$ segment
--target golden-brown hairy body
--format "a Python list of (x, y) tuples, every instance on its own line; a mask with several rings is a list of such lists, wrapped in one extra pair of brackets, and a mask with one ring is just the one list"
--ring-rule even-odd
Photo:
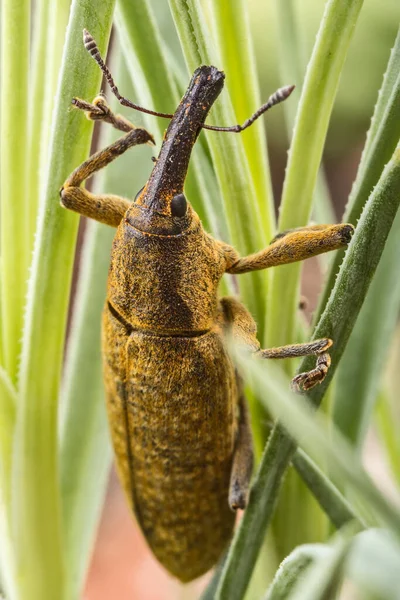
[[(223, 317), (217, 303), (217, 284), (226, 266), (217, 244), (203, 232), (196, 218), (194, 226), (186, 235), (169, 238), (145, 235), (125, 223), (120, 225), (113, 248), (109, 279), (109, 297), (104, 310), (103, 325), (103, 353), (108, 412), (119, 474), (126, 493), (148, 542), (154, 553), (169, 571), (185, 582), (202, 574), (215, 564), (230, 539), (235, 516), (228, 503), (230, 476), (238, 422), (237, 389), (234, 368), (223, 344)], [(158, 260), (160, 252), (164, 252), (166, 242), (170, 248), (168, 263)], [(182, 257), (187, 263), (183, 274)], [(199, 277), (205, 284), (198, 289)]]
[[(232, 366), (224, 350), (219, 330), (192, 338), (157, 337), (135, 331), (128, 336), (106, 307), (104, 315), (104, 350), (107, 405), (119, 474), (130, 503), (148, 542), (155, 555), (170, 572), (183, 581), (189, 581), (210, 569), (217, 561), (230, 539), (235, 515), (227, 502), (236, 428), (236, 383)], [(110, 342), (118, 338), (121, 346), (117, 363)]]

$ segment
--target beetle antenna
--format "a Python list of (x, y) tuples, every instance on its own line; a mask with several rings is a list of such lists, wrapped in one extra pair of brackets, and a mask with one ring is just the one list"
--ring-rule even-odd
[[(85, 48), (96, 62), (107, 80), (113, 93), (121, 104), (147, 114), (164, 118), (172, 118), (174, 114), (161, 113), (147, 109), (136, 104), (121, 95), (106, 64), (104, 63), (97, 45), (94, 39), (88, 31), (84, 28), (83, 33), (83, 39)], [(230, 127), (222, 127), (203, 124), (201, 128), (209, 130), (224, 132), (231, 132), (238, 133), (244, 130), (254, 123), (261, 115), (277, 104), (287, 99), (296, 86), (292, 85), (280, 88), (249, 118), (242, 125), (238, 124)]]
[(273, 94), (269, 97), (268, 101), (264, 104), (249, 118), (241, 125), (238, 124), (233, 126), (227, 127), (212, 126), (204, 124), (203, 128), (214, 131), (231, 132), (239, 133), (250, 126), (264, 113), (277, 104), (287, 99), (296, 87), (292, 85), (280, 88)]
[(94, 39), (88, 31), (84, 28), (83, 33), (83, 39), (85, 48), (96, 62), (107, 80), (113, 93), (121, 104), (147, 114), (160, 117), (169, 118), (173, 118), (172, 114), (161, 113), (144, 108), (132, 102), (120, 94), (111, 74), (108, 68), (104, 63), (97, 45)]

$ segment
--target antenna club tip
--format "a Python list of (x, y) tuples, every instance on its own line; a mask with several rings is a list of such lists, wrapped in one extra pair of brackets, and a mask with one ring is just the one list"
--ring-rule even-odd
[(85, 42), (89, 42), (93, 40), (93, 38), (89, 32), (85, 27), (83, 30), (83, 41)]
[(291, 94), (294, 90), (296, 86), (293, 84), (294, 85), (285, 86), (282, 90), (286, 98), (287, 97), (291, 95)]

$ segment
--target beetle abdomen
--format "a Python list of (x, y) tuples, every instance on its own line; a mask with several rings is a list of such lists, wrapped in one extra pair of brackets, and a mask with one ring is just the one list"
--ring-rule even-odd
[[(129, 333), (105, 310), (104, 345), (105, 372), (110, 422), (119, 475), (145, 536), (154, 554), (167, 569), (182, 581), (190, 581), (214, 566), (230, 539), (235, 517), (228, 504), (228, 491), (237, 421), (236, 410), (237, 391), (233, 366), (224, 348), (218, 330), (196, 337), (160, 337), (140, 332)], [(111, 334), (114, 344), (108, 344), (107, 339)]]

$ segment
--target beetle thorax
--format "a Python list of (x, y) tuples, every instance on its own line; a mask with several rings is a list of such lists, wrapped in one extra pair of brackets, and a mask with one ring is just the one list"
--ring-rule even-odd
[(139, 231), (125, 224), (121, 225), (114, 241), (109, 274), (108, 299), (114, 308), (133, 329), (144, 330), (165, 335), (193, 335), (210, 330), (214, 324), (217, 310), (217, 293), (218, 283), (224, 271), (224, 261), (210, 242), (199, 222), (183, 235), (171, 236), (153, 235)]

